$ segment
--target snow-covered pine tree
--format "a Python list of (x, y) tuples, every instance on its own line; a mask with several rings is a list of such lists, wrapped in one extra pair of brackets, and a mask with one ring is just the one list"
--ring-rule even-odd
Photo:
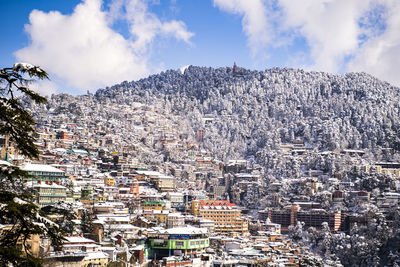
[[(41, 213), (38, 206), (33, 201), (33, 195), (31, 189), (26, 187), (23, 181), (29, 174), (10, 164), (0, 164), (0, 171), (0, 266), (41, 266), (41, 259), (32, 255), (29, 247), (27, 241), (32, 235), (38, 235), (45, 236), (51, 240), (54, 246), (58, 246), (62, 240), (62, 229), (56, 224), (46, 218)], [(10, 140), (18, 150), (20, 154), (30, 158), (37, 158), (39, 154), (38, 150), (34, 144), (35, 122), (31, 115), (24, 107), (20, 97), (25, 97), (36, 103), (45, 103), (46, 99), (33, 91), (29, 88), (29, 84), (35, 81), (35, 79), (48, 79), (47, 73), (39, 67), (34, 66), (26, 63), (16, 63), (13, 68), (6, 68), (0, 69), (0, 135), (9, 137)]]

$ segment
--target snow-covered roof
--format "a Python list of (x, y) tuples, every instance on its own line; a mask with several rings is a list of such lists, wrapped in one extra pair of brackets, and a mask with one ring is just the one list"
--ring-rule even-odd
[(101, 251), (97, 251), (93, 252), (87, 252), (87, 256), (85, 256), (84, 260), (99, 259), (108, 258), (109, 256), (105, 252)]
[(68, 151), (64, 148), (56, 148), (52, 151), (60, 152), (64, 152), (65, 153)]
[(71, 151), (74, 153), (83, 154), (87, 154), (89, 153), (85, 150), (79, 149), (73, 149)]
[(0, 165), (5, 165), (10, 166), (13, 164), (10, 164), (10, 163), (6, 161), (0, 160)]
[(169, 212), (168, 217), (185, 217), (180, 213), (174, 212), (175, 213), (170, 213)]
[(116, 247), (109, 247), (103, 246), (98, 248), (100, 249), (98, 250), (105, 251), (115, 251), (116, 249)]
[(161, 175), (156, 178), (160, 179), (175, 179), (175, 177), (171, 176)]
[(165, 234), (178, 234), (176, 235), (183, 234), (189, 234), (187, 235), (194, 234), (206, 234), (208, 233), (208, 229), (206, 228), (199, 228), (191, 226), (187, 225), (189, 226), (183, 227), (179, 227), (167, 229), (159, 230), (160, 233)]
[(128, 230), (132, 230), (135, 229), (139, 230), (141, 228), (134, 226), (135, 225), (124, 223), (126, 224), (110, 224), (108, 227), (113, 230), (119, 230), (125, 232)]
[(139, 214), (169, 214), (170, 211), (168, 210), (157, 210), (150, 209), (146, 210), (136, 210), (136, 213)]
[(55, 184), (57, 183), (49, 184), (41, 183), (43, 184), (36, 184), (32, 187), (39, 188), (61, 188), (59, 189), (63, 188), (65, 189), (67, 188), (61, 185)]
[(203, 218), (199, 218), (199, 222), (202, 223), (215, 223), (215, 221), (213, 220)]
[(124, 214), (118, 215), (108, 214), (102, 215), (104, 214), (98, 214), (97, 217), (98, 221), (105, 222), (119, 222), (119, 223), (123, 222), (128, 223), (130, 222), (130, 218), (129, 214)]
[(183, 196), (183, 193), (181, 192), (168, 192), (167, 194), (170, 196)]
[(67, 243), (95, 243), (95, 241), (84, 237), (78, 236), (67, 236), (66, 238), (65, 236), (66, 242)]
[(235, 176), (242, 177), (252, 177), (255, 175), (248, 173), (236, 173)]
[(94, 207), (111, 207), (122, 206), (126, 206), (121, 202), (98, 202), (100, 203), (96, 203), (95, 202)]
[(65, 248), (74, 248), (79, 247), (92, 248), (96, 248), (100, 246), (94, 243), (86, 244), (76, 243), (72, 243), (74, 244), (69, 244), (62, 246)]
[(38, 172), (52, 172), (63, 173), (65, 172), (54, 167), (49, 165), (39, 164), (30, 164), (30, 163), (22, 166), (21, 169), (25, 171)]
[(150, 176), (158, 176), (163, 175), (159, 172), (153, 171), (137, 170), (136, 173)]

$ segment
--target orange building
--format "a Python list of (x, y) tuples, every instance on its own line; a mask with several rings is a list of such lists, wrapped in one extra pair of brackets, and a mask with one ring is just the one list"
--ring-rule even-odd
[(73, 135), (74, 134), (63, 131), (60, 131), (62, 132), (58, 132), (57, 135), (57, 139), (68, 140), (69, 140), (73, 139)]

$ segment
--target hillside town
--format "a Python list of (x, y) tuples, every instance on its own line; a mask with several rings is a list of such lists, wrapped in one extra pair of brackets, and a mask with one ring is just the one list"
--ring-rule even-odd
[[(36, 202), (52, 221), (68, 229), (62, 247), (52, 247), (48, 240), (40, 236), (32, 236), (29, 243), (32, 253), (43, 258), (45, 266), (310, 266), (341, 266), (340, 260), (324, 258), (303, 241), (312, 235), (348, 235), (358, 226), (369, 225), (377, 215), (389, 218), (398, 204), (399, 198), (397, 179), (400, 175), (400, 163), (380, 162), (369, 164), (361, 158), (367, 152), (362, 150), (340, 150), (320, 152), (307, 146), (300, 140), (290, 144), (279, 144), (278, 153), (293, 158), (304, 165), (313, 157), (320, 157), (319, 164), (330, 158), (343, 161), (352, 171), (384, 175), (394, 190), (370, 191), (345, 177), (340, 171), (328, 173), (319, 168), (305, 170), (298, 178), (287, 180), (267, 180), (265, 167), (241, 158), (220, 161), (201, 144), (210, 124), (216, 119), (210, 115), (204, 116), (202, 128), (196, 132), (189, 132), (184, 119), (166, 113), (155, 105), (138, 104), (129, 106), (113, 105), (101, 105), (89, 94), (80, 102), (66, 101), (70, 106), (51, 107), (45, 113), (38, 107), (33, 107), (37, 120), (36, 144), (40, 149), (40, 159), (29, 160), (19, 155), (6, 135), (1, 138), (1, 164), (18, 166), (30, 174), (24, 182), (32, 189)], [(371, 206), (379, 208), (372, 214)], [(66, 110), (76, 116), (66, 116)], [(3, 230), (10, 226), (2, 225)]]
[[(1, 164), (16, 165), (33, 176), (24, 180), (35, 195), (36, 202), (54, 222), (65, 225), (69, 230), (62, 248), (50, 247), (48, 241), (37, 236), (31, 238), (30, 245), (33, 253), (44, 258), (46, 266), (107, 266), (111, 263), (122, 263), (126, 266), (236, 266), (240, 264), (273, 266), (281, 264), (297, 267), (302, 260), (321, 260), (307, 249), (296, 244), (282, 234), (281, 226), (241, 205), (244, 200), (251, 202), (260, 197), (266, 187), (261, 180), (263, 172), (261, 167), (239, 159), (223, 163), (201, 148), (201, 144), (196, 139), (181, 135), (178, 126), (156, 109), (149, 106), (140, 105), (133, 109), (123, 108), (125, 114), (121, 114), (121, 107), (110, 107), (107, 114), (115, 113), (127, 118), (127, 124), (133, 125), (129, 137), (127, 132), (117, 132), (118, 119), (97, 120), (93, 125), (94, 119), (78, 122), (69, 120), (61, 115), (38, 118), (37, 143), (40, 148), (40, 159), (30, 161), (20, 156), (6, 137), (1, 138)], [(139, 160), (138, 154), (150, 155), (158, 163), (148, 164)], [(70, 214), (61, 213), (63, 209), (69, 210)], [(126, 140), (136, 140), (129, 144)]]
[(400, 74), (400, 0), (323, 0), (213, 0), (203, 1), (151, 0), (21, 0), (0, 2), (1, 37), (0, 66), (0, 267), (190, 267), (400, 267)]

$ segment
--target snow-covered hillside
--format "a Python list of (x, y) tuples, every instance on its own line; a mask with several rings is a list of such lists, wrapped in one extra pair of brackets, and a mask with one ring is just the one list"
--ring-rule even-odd
[[(308, 72), (296, 69), (283, 69), (275, 68), (264, 71), (252, 71), (239, 68), (233, 73), (232, 68), (211, 68), (190, 66), (184, 72), (171, 70), (134, 82), (126, 82), (104, 89), (98, 90), (95, 95), (98, 100), (107, 98), (113, 102), (127, 104), (135, 102), (150, 103), (158, 103), (168, 111), (178, 115), (185, 115), (190, 118), (193, 134), (199, 129), (205, 129), (205, 147), (213, 152), (221, 159), (244, 157), (257, 159), (258, 156), (275, 149), (282, 143), (290, 143), (296, 140), (304, 141), (306, 146), (318, 148), (319, 150), (352, 149), (367, 149), (375, 152), (377, 147), (392, 148), (400, 151), (400, 138), (397, 134), (400, 126), (399, 111), (400, 89), (364, 73), (350, 73), (343, 75), (336, 75), (320, 72)], [(204, 126), (205, 117), (212, 118)]]

